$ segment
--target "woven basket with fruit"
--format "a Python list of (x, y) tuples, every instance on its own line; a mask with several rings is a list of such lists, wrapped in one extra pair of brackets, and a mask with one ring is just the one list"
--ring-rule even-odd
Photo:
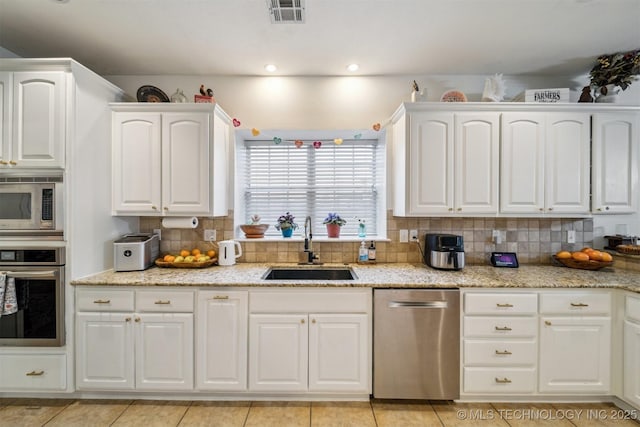
[(553, 256), (554, 260), (567, 267), (572, 268), (590, 270), (598, 270), (605, 267), (613, 265), (613, 257), (608, 253), (603, 251), (599, 251), (589, 247), (585, 247), (580, 251), (571, 252), (567, 251), (559, 251)]
[(168, 254), (161, 258), (158, 258), (155, 262), (156, 266), (167, 268), (203, 268), (208, 267), (217, 263), (216, 250), (209, 250), (203, 253), (200, 249), (196, 248), (190, 251), (186, 249), (181, 250), (178, 255)]

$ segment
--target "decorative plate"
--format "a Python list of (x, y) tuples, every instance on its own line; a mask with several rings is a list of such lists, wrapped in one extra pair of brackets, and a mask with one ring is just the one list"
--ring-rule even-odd
[(138, 102), (150, 102), (154, 103), (165, 102), (170, 102), (169, 98), (163, 91), (156, 87), (148, 85), (140, 87), (137, 91), (137, 98)]
[(441, 97), (440, 101), (443, 102), (467, 102), (467, 99), (464, 93), (460, 91), (456, 90), (452, 90), (445, 92)]
[(154, 262), (158, 267), (167, 268), (205, 268), (213, 265), (217, 263), (218, 259), (214, 258), (207, 261), (199, 262), (189, 262), (191, 263), (183, 262), (176, 263), (174, 262), (165, 262), (161, 257)]

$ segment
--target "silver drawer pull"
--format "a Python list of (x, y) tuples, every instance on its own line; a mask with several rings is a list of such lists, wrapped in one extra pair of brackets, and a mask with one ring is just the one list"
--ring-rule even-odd
[(39, 371), (34, 370), (30, 372), (28, 372), (27, 371), (26, 376), (40, 376), (44, 375), (44, 371), (43, 370), (39, 370)]
[(108, 300), (105, 300), (99, 299), (98, 300), (94, 300), (94, 303), (97, 304), (108, 304), (112, 301)]
[(512, 355), (512, 352), (511, 352), (507, 350), (502, 351), (496, 350), (495, 349), (495, 354), (498, 355)]
[(588, 304), (580, 303), (571, 303), (569, 304), (573, 307), (586, 307), (590, 306)]
[(229, 299), (229, 296), (223, 295), (217, 295), (211, 298), (213, 300), (225, 300)]
[(388, 308), (447, 308), (448, 306), (447, 301), (392, 301), (388, 303)]
[(496, 326), (495, 325), (495, 330), (498, 331), (512, 331), (512, 328), (511, 328), (507, 326), (502, 327)]
[(505, 384), (506, 384), (513, 382), (509, 379), (505, 377), (501, 379), (496, 377), (495, 380), (496, 383)]
[(513, 304), (508, 303), (500, 304), (502, 303), (497, 303), (496, 306), (502, 308), (512, 308), (513, 306)]
[(154, 304), (159, 305), (166, 305), (171, 304), (171, 301), (169, 300), (158, 300), (157, 302), (156, 300)]

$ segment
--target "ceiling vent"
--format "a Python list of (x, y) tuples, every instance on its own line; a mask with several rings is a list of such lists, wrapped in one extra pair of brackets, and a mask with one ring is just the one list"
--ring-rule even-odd
[(305, 19), (304, 13), (305, 9), (304, 4), (306, 0), (267, 0), (272, 24), (273, 23), (304, 23)]

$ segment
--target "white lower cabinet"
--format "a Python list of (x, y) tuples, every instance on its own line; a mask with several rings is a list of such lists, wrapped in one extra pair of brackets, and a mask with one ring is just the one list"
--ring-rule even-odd
[[(170, 390), (193, 390), (193, 297), (191, 292), (149, 291), (131, 291), (100, 289), (80, 290), (76, 293), (78, 310), (87, 310), (76, 313), (76, 385), (78, 389), (123, 390), (132, 389), (153, 391)], [(153, 305), (146, 312), (122, 310), (134, 306), (134, 294), (136, 307), (143, 309), (151, 300)], [(192, 311), (188, 312), (174, 312), (170, 311)]]
[(247, 333), (248, 311), (248, 291), (214, 291), (206, 290), (199, 292), (197, 302), (198, 311), (197, 315), (196, 334), (197, 338), (196, 367), (197, 372), (196, 383), (197, 388), (201, 390), (224, 391), (242, 391), (247, 389)]
[(66, 387), (66, 354), (4, 354), (0, 356), (0, 386), (3, 391), (15, 390), (18, 391), (35, 391), (33, 392), (64, 390)]
[(634, 405), (640, 409), (640, 296), (636, 296), (626, 295), (626, 316), (624, 324), (624, 351), (623, 355), (624, 359), (624, 380), (623, 393), (625, 400)]
[(308, 292), (300, 291), (294, 293), (290, 291), (250, 292), (249, 339), (249, 391), (347, 393), (371, 394), (371, 325), (370, 321), (371, 299), (371, 289), (360, 291), (323, 292), (316, 290)]

